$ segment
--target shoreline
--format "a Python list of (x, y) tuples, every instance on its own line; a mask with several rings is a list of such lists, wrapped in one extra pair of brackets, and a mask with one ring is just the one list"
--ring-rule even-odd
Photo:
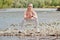
[[(1, 30), (0, 35), (1, 36), (60, 36), (60, 34), (56, 33), (48, 34), (50, 33), (44, 33), (43, 31), (41, 32), (35, 32), (37, 31), (33, 32), (35, 31), (29, 32), (30, 31), (24, 32), (17, 31), (19, 32), (15, 31), (16, 32), (2, 32)], [(46, 32), (47, 32), (47, 31), (46, 30)], [(43, 32), (43, 33), (42, 34), (42, 32)]]
[[(0, 9), (0, 12), (14, 12), (25, 11), (27, 9), (25, 8), (6, 8), (4, 9)], [(57, 11), (57, 8), (34, 8), (35, 11)]]
[[(34, 36), (32, 35), (37, 36), (49, 36), (47, 35), (56, 36), (60, 36), (60, 30), (59, 32), (60, 28), (60, 21), (56, 22), (54, 22), (50, 24), (51, 23), (47, 24), (46, 23), (44, 24), (45, 23), (40, 23), (38, 27), (36, 28), (34, 28), (30, 30), (27, 29), (23, 30), (25, 29), (21, 30), (19, 30), (16, 28), (17, 29), (12, 28), (14, 29), (8, 28), (4, 30), (0, 30), (0, 36), (2, 36), (5, 35), (3, 36), (8, 35), (6, 36), (12, 35), (10, 36), (19, 35), (17, 36), (21, 35), (19, 36), (24, 35), (22, 36), (27, 35), (31, 36), (29, 35)], [(18, 26), (20, 26), (19, 24)], [(36, 31), (36, 29), (37, 29), (37, 30)]]

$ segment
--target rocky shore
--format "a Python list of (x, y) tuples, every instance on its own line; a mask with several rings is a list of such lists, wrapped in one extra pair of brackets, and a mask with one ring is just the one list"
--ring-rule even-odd
[(15, 29), (11, 30), (10, 28), (6, 30), (0, 30), (0, 36), (60, 36), (60, 22), (59, 21), (57, 22), (53, 22), (48, 24), (46, 23), (40, 23), (38, 28), (37, 29), (27, 30), (27, 29), (22, 32), (21, 30)]

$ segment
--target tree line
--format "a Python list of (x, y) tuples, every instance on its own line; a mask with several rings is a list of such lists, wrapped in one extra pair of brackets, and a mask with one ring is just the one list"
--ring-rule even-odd
[(60, 0), (0, 0), (0, 8), (26, 8), (29, 3), (32, 3), (34, 8), (53, 8), (60, 7)]

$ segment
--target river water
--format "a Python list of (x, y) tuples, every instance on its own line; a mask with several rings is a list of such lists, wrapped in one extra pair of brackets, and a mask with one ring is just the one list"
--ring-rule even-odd
[(60, 40), (60, 37), (50, 36), (31, 36), (33, 37), (29, 36), (30, 37), (26, 36), (0, 36), (0, 40)]
[[(19, 11), (15, 12), (0, 12), (0, 30), (4, 30), (4, 29), (12, 27), (9, 25), (14, 24), (20, 24), (23, 19), (24, 11)], [(36, 11), (38, 15), (39, 24), (40, 23), (48, 23), (55, 22), (59, 21), (60, 23), (60, 12), (58, 11)], [(52, 40), (56, 38), (57, 37), (23, 37), (11, 36), (0, 36), (0, 40)], [(15, 28), (19, 28), (19, 29), (21, 28), (17, 27)], [(57, 40), (59, 40), (58, 38)]]
[[(16, 12), (0, 12), (0, 30), (4, 29), (9, 28), (11, 24), (20, 24), (23, 19), (24, 11), (18, 11)], [(58, 11), (36, 11), (38, 15), (38, 17), (39, 23), (43, 23), (41, 22), (45, 23), (49, 23), (53, 22), (60, 21), (60, 12)], [(18, 27), (17, 26), (17, 28), (18, 28)]]

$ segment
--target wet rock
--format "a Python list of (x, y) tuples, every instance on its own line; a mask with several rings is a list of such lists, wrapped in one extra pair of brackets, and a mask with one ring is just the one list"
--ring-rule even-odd
[(57, 11), (60, 11), (60, 8), (57, 8)]
[(20, 30), (18, 33), (22, 33)]

